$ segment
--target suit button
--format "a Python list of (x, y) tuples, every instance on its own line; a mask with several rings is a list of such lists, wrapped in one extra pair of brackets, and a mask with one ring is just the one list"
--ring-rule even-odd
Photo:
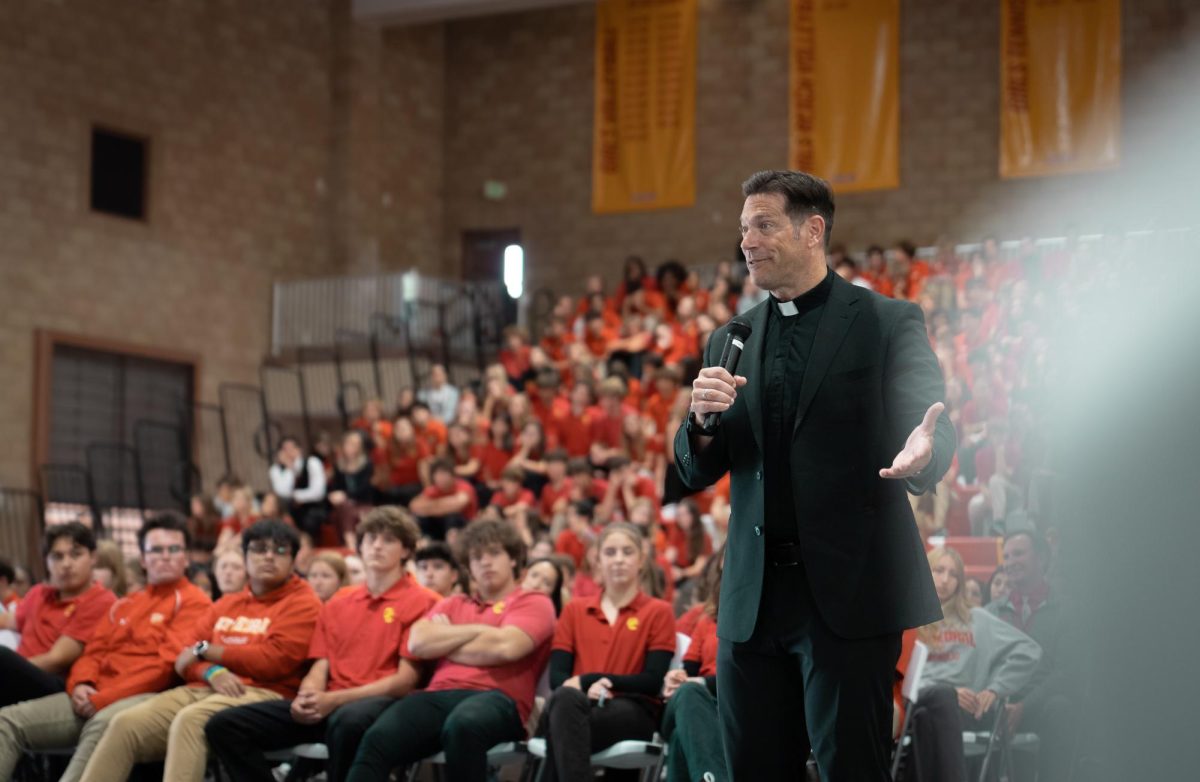
[(760, 470), (755, 473), (756, 480), (762, 480), (762, 471)]
[(756, 525), (754, 528), (754, 534), (757, 536), (761, 536), (763, 532), (761, 526)]

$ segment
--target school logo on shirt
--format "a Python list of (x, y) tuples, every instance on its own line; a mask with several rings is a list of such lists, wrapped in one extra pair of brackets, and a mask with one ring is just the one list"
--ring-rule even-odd
[(70, 617), (75, 611), (76, 607), (76, 603), (71, 603), (65, 607), (64, 612), (64, 617)]
[(389, 606), (384, 608), (383, 615), (383, 619), (384, 623), (389, 624), (393, 623), (395, 619), (395, 610), (393, 606)]
[(627, 628), (631, 631), (637, 631), (639, 627), (639, 621), (637, 617), (630, 617), (626, 623)]
[(226, 616), (219, 617), (214, 626), (214, 631), (218, 633), (226, 632), (244, 635), (263, 635), (267, 634), (271, 620), (267, 618), (254, 618), (243, 616), (234, 618)]
[(502, 600), (493, 605), (492, 609), (493, 613), (498, 615), (504, 612), (505, 604)]
[(164, 620), (164, 615), (158, 612), (153, 612), (149, 620), (151, 624), (161, 624)]

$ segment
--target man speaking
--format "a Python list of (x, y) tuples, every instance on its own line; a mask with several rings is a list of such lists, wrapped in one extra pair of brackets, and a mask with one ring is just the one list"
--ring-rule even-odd
[(824, 180), (798, 171), (763, 171), (743, 183), (742, 246), (751, 280), (772, 295), (743, 316), (750, 326), (735, 375), (716, 364), (726, 345), (730, 324), (714, 332), (692, 392), (688, 421), (675, 438), (676, 463), (683, 482), (696, 491), (731, 471), (732, 506), (719, 614), (718, 701), (728, 766), (734, 780), (802, 780), (809, 747), (813, 748), (823, 782), (887, 780), (891, 732), (892, 686), (902, 630), (939, 620), (942, 614), (905, 490), (919, 494), (934, 488), (952, 461), (956, 438), (943, 404), (944, 384), (917, 305), (886, 298), (842, 280), (827, 267), (825, 252), (835, 214), (832, 193)]

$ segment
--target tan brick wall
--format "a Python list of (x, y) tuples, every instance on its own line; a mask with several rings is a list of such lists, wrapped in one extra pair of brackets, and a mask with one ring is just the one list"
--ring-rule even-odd
[[(323, 3), (282, 0), (263, 2), (146, 3), (136, 0), (98, 2), (0, 3), (0, 317), (0, 484), (26, 486), (30, 476), (34, 329), (54, 329), (194, 352), (202, 357), (203, 398), (215, 400), (218, 379), (255, 381), (258, 362), (268, 347), (271, 280), (330, 270), (328, 196), (330, 100), (328, 12)], [(145, 224), (89, 213), (87, 202), (90, 125), (95, 120), (151, 135), (150, 220)]]
[[(450, 23), (446, 33), (446, 199), (445, 244), (450, 269), (456, 264), (460, 231), (470, 228), (521, 227), (529, 272), (535, 284), (577, 290), (585, 273), (601, 269), (614, 279), (627, 252), (640, 252), (652, 265), (670, 257), (704, 264), (733, 254), (742, 179), (757, 169), (786, 166), (788, 9), (786, 0), (700, 2), (697, 87), (697, 194), (694, 208), (597, 217), (590, 212), (590, 189), (594, 8), (591, 4)], [(907, 238), (930, 244), (943, 235), (958, 240), (977, 239), (990, 231), (1006, 237), (1055, 235), (1066, 230), (1107, 231), (1122, 224), (1138, 228), (1158, 218), (1148, 205), (1113, 199), (1126, 173), (1139, 170), (1155, 150), (1143, 132), (1154, 120), (1144, 112), (1146, 72), (1196, 35), (1200, 14), (1194, 4), (1155, 0), (1123, 3), (1125, 158), (1121, 172), (1011, 181), (998, 180), (999, 4), (964, 0), (905, 0), (901, 9), (901, 187), (897, 190), (839, 197), (834, 238), (855, 247)], [(1160, 91), (1196, 95), (1195, 80), (1177, 60)], [(487, 203), (479, 193), (484, 179), (498, 179), (510, 186), (507, 200)]]

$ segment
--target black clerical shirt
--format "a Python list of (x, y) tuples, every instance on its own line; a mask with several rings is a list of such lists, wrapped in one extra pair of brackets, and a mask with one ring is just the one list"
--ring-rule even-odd
[(832, 287), (833, 270), (829, 270), (825, 278), (816, 286), (793, 300), (782, 302), (773, 296), (769, 298), (767, 324), (762, 357), (762, 398), (764, 445), (765, 534), (767, 546), (798, 542), (798, 534), (791, 483), (790, 450), (800, 388), (820, 318)]

